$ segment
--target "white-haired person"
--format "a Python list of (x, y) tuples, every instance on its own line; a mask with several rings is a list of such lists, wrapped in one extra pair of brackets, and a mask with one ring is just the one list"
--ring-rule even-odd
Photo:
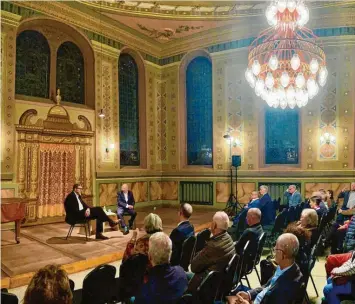
[(135, 299), (135, 304), (174, 304), (180, 299), (186, 290), (188, 282), (186, 274), (181, 266), (171, 266), (169, 262), (172, 252), (172, 242), (168, 235), (162, 232), (157, 232), (149, 238), (149, 249), (148, 253), (150, 261), (153, 266), (149, 272), (147, 282), (142, 286)]
[[(133, 230), (133, 235), (131, 239), (127, 244), (122, 261), (123, 262), (127, 260), (131, 256), (135, 254), (141, 254), (148, 255), (149, 244), (149, 240), (152, 235), (158, 232), (163, 231), (162, 222), (161, 218), (157, 214), (151, 213), (144, 218), (144, 229), (146, 234), (137, 239), (139, 231), (138, 227), (134, 232)], [(147, 270), (151, 269), (151, 263), (148, 263)]]
[(272, 202), (272, 200), (269, 194), (268, 193), (268, 187), (265, 185), (261, 185), (259, 188), (260, 197), (259, 197), (262, 214), (262, 225), (268, 225), (272, 223), (275, 219), (276, 215), (276, 210)]
[[(232, 239), (227, 230), (229, 226), (229, 217), (224, 211), (215, 212), (211, 225), (211, 230), (212, 236), (206, 243), (205, 247), (195, 256), (191, 262), (191, 270), (194, 275), (190, 281), (188, 289), (192, 292), (196, 290), (199, 285), (205, 277), (210, 271), (222, 271), (235, 253), (235, 247)], [(190, 273), (188, 276), (191, 277)]]
[(295, 207), (302, 203), (301, 202), (302, 200), (301, 195), (297, 190), (296, 186), (294, 185), (290, 185), (287, 190), (286, 189), (285, 195), (287, 199), (288, 203), (287, 202), (288, 207)]
[(294, 303), (294, 301), (303, 298), (303, 294), (300, 292), (303, 281), (303, 277), (298, 266), (295, 262), (295, 258), (297, 255), (299, 247), (298, 239), (295, 235), (288, 233), (280, 235), (274, 248), (275, 261), (278, 266), (272, 278), (263, 286), (250, 290), (247, 292), (242, 291), (237, 293), (235, 296), (228, 296), (227, 299), (229, 304), (272, 304), (276, 303), (289, 304)]

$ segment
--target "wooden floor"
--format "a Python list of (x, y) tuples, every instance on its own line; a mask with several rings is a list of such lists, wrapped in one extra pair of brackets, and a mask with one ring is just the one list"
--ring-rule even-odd
[[(48, 264), (60, 264), (66, 269), (68, 273), (75, 273), (87, 269), (92, 268), (103, 263), (109, 263), (121, 259), (127, 243), (132, 236), (132, 232), (125, 236), (119, 231), (106, 230), (104, 234), (111, 238), (104, 241), (97, 241), (93, 235), (87, 242), (85, 236), (78, 234), (80, 228), (75, 228), (70, 239), (65, 240), (69, 227), (66, 223), (59, 223), (21, 228), (21, 243), (16, 245), (13, 231), (1, 231), (1, 288), (12, 288), (28, 284), (35, 271)], [(158, 214), (162, 219), (165, 234), (169, 234), (178, 222), (177, 212), (176, 208), (158, 208), (153, 212)], [(209, 226), (210, 222), (215, 211), (211, 211), (195, 210), (191, 219), (197, 231)], [(138, 228), (142, 228), (144, 217), (153, 210), (150, 208), (139, 211), (136, 222)], [(144, 231), (139, 233), (143, 235)]]

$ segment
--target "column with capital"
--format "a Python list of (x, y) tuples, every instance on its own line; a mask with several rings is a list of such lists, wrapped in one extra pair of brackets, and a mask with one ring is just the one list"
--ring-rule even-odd
[(85, 194), (87, 195), (91, 195), (92, 191), (91, 190), (91, 178), (92, 180), (91, 171), (91, 158), (92, 160), (91, 153), (91, 146), (87, 145), (89, 146), (85, 146)]
[(21, 198), (25, 198), (25, 155), (26, 143), (24, 142), (20, 142), (19, 145), (19, 156), (18, 175), (18, 196)]
[(75, 145), (75, 183), (80, 183), (80, 176), (81, 178), (80, 169), (80, 145)]
[(37, 143), (35, 143), (31, 145), (31, 153), (32, 157), (31, 162), (31, 174), (30, 181), (31, 179), (30, 186), (30, 198), (37, 198), (38, 178), (38, 156), (39, 144)]

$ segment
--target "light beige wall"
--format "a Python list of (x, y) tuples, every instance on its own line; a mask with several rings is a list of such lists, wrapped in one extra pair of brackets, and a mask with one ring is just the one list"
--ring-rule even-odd
[[(242, 176), (251, 177), (271, 173), (277, 177), (289, 170), (301, 177), (306, 172), (311, 172), (317, 176), (322, 176), (325, 171), (336, 170), (336, 176), (350, 176), (354, 169), (354, 156), (355, 92), (354, 88), (355, 78), (355, 46), (338, 39), (332, 42), (326, 41), (325, 48), (329, 73), (327, 84), (314, 99), (309, 101), (308, 105), (300, 110), (300, 166), (285, 166), (279, 165), (265, 166), (263, 161), (264, 147), (264, 116), (267, 105), (262, 99), (257, 97), (246, 81), (244, 75), (247, 58), (247, 48), (211, 54), (213, 67), (213, 143), (214, 159), (213, 168), (194, 167), (184, 168), (183, 163), (176, 167), (181, 170), (174, 169), (174, 158), (164, 170), (164, 174), (180, 174), (194, 173), (198, 175), (227, 175), (230, 163), (229, 152), (229, 144), (224, 141), (223, 136), (229, 128), (233, 129), (232, 135), (240, 139), (242, 147), (232, 147), (232, 154), (242, 155), (242, 165), (239, 171)], [(337, 123), (333, 133), (336, 137), (336, 154), (333, 159), (324, 157), (326, 145), (321, 146), (320, 141), (322, 123), (332, 123), (331, 114)], [(177, 119), (177, 125), (185, 123), (175, 112), (175, 108), (171, 105), (168, 109), (168, 122)], [(176, 66), (161, 69), (164, 76), (170, 74), (170, 81), (174, 82), (173, 75), (177, 76)], [(175, 139), (172, 135), (167, 141), (167, 147), (171, 154), (175, 151)], [(180, 94), (178, 102), (179, 107), (185, 107), (184, 94)], [(186, 134), (179, 132), (179, 142), (186, 140)], [(177, 152), (181, 155), (185, 150), (178, 146)], [(171, 127), (171, 132), (175, 132), (175, 128)], [(184, 88), (181, 82), (180, 90)], [(173, 100), (168, 103), (176, 102)]]

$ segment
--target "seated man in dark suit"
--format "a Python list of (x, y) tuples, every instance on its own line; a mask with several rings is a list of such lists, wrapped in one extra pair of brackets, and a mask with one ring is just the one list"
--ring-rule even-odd
[(239, 219), (243, 211), (247, 210), (251, 208), (261, 208), (261, 203), (260, 203), (258, 191), (252, 191), (250, 196), (250, 200), (249, 202), (239, 214), (240, 215), (235, 216), (233, 220), (233, 224), (231, 228), (230, 229), (232, 230), (238, 225)]
[(274, 220), (276, 216), (276, 211), (274, 207), (274, 205), (269, 194), (268, 193), (268, 187), (264, 185), (261, 185), (259, 189), (260, 195), (259, 199), (260, 203), (260, 209), (262, 213), (262, 225), (267, 225), (271, 224)]
[[(129, 229), (132, 229), (133, 223), (137, 215), (136, 211), (134, 209), (135, 200), (134, 199), (133, 192), (128, 190), (128, 186), (127, 184), (123, 184), (121, 188), (121, 192), (118, 193), (117, 204), (117, 215), (121, 222), (121, 225), (124, 231), (125, 235), (129, 233)], [(126, 211), (128, 213), (132, 216), (131, 217), (129, 221), (129, 228), (127, 228), (123, 215)]]
[(253, 248), (251, 252), (255, 252), (257, 249), (257, 244), (258, 240), (263, 232), (263, 229), (260, 222), (261, 220), (261, 213), (260, 209), (256, 208), (252, 208), (248, 210), (248, 211), (246, 219), (248, 226), (248, 227), (243, 233), (237, 243), (235, 249), (236, 247), (236, 252), (239, 256), (248, 240), (252, 246), (256, 248)]
[(180, 207), (179, 212), (179, 217), (180, 221), (176, 228), (171, 232), (170, 237), (172, 241), (172, 255), (170, 261), (171, 265), (179, 265), (181, 256), (183, 243), (186, 239), (194, 234), (194, 226), (188, 221), (193, 211), (192, 206), (186, 203), (182, 203)]
[(142, 287), (138, 293), (135, 300), (134, 304), (175, 304), (182, 296), (186, 290), (188, 283), (186, 274), (181, 266), (171, 266), (169, 262), (172, 251), (172, 243), (169, 237), (164, 232), (156, 232), (149, 238), (149, 249), (148, 254), (153, 268), (149, 270), (147, 281)]
[(247, 206), (244, 208), (249, 208), (247, 209), (254, 208), (259, 208), (260, 210), (261, 206), (259, 198), (259, 194), (258, 191), (252, 191), (250, 198), (251, 199)]
[(66, 221), (70, 222), (74, 222), (86, 219), (96, 219), (96, 239), (102, 239), (104, 240), (109, 238), (102, 235), (103, 229), (103, 222), (109, 222), (110, 226), (113, 227), (118, 224), (118, 221), (116, 222), (110, 219), (106, 214), (101, 207), (89, 207), (81, 198), (82, 185), (74, 183), (73, 190), (66, 198), (64, 203), (65, 207), (66, 215)]
[(303, 282), (303, 277), (295, 261), (296, 256), (299, 248), (299, 243), (297, 238), (294, 234), (286, 233), (280, 236), (277, 241), (274, 249), (275, 255), (275, 260), (278, 266), (273, 276), (264, 286), (253, 289), (247, 292), (242, 291), (237, 293), (235, 296), (228, 296), (227, 299), (229, 304), (273, 304), (275, 303), (290, 304), (304, 296), (301, 292), (301, 286)]

